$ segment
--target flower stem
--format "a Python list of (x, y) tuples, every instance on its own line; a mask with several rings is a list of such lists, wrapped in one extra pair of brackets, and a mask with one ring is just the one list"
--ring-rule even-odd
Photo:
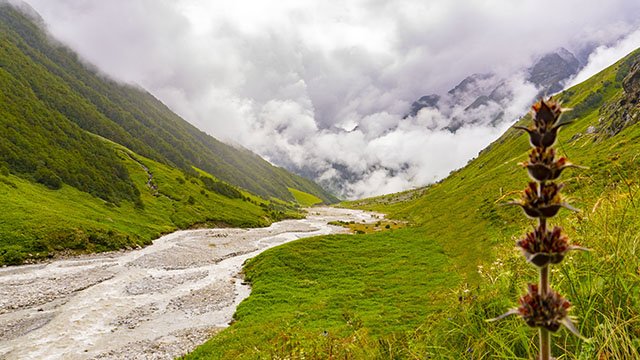
[[(550, 360), (551, 358), (550, 334), (548, 330), (543, 327), (539, 327), (540, 353), (540, 360)], [(549, 287), (549, 267), (545, 266), (540, 269), (539, 290), (541, 295), (544, 296), (548, 293)], [(543, 226), (542, 221), (541, 222), (541, 226)]]
[(540, 342), (540, 360), (549, 360), (551, 359), (550, 338), (550, 334), (549, 330), (546, 329), (541, 327), (539, 330)]
[[(539, 360), (551, 360), (551, 346), (550, 333), (545, 327), (540, 327), (539, 330), (540, 354)], [(539, 291), (542, 296), (546, 296), (549, 291), (549, 266), (546, 265), (540, 269), (539, 276)], [(546, 218), (540, 216), (539, 221), (539, 228), (543, 234), (546, 230)], [(541, 195), (544, 182), (540, 182), (538, 185), (538, 189), (539, 195)]]
[(539, 287), (540, 294), (544, 296), (547, 295), (549, 288), (549, 267), (547, 266), (543, 266), (545, 267), (540, 268), (540, 272)]

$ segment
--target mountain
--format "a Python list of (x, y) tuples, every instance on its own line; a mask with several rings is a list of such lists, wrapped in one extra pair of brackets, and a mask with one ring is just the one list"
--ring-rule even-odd
[(411, 108), (408, 114), (403, 117), (405, 118), (412, 116), (416, 116), (419, 111), (424, 108), (438, 108), (438, 103), (440, 99), (440, 96), (436, 94), (427, 95), (423, 96), (419, 99), (412, 103)]
[(89, 68), (71, 51), (51, 38), (43, 29), (42, 20), (24, 3), (17, 8), (0, 1), (0, 204), (0, 264), (14, 264), (46, 258), (57, 254), (102, 251), (145, 245), (160, 235), (177, 229), (203, 225), (264, 226), (282, 218), (300, 216), (299, 205), (335, 201), (334, 197), (312, 182), (274, 166), (247, 150), (226, 145), (193, 127), (144, 90), (112, 81)]
[[(317, 196), (327, 203), (337, 200), (313, 182), (274, 166), (247, 150), (227, 145), (202, 132), (182, 119), (146, 91), (132, 86), (119, 84), (106, 78), (84, 64), (77, 55), (54, 40), (43, 31), (41, 21), (33, 15), (33, 11), (21, 12), (4, 2), (0, 11), (0, 22), (3, 42), (2, 67), (6, 76), (14, 79), (15, 86), (10, 89), (18, 96), (28, 90), (33, 93), (37, 100), (56, 116), (65, 118), (87, 132), (98, 135), (123, 145), (139, 154), (194, 174), (193, 166), (204, 170), (224, 181), (266, 198), (274, 197), (288, 201), (296, 200), (287, 188), (295, 188)], [(36, 166), (16, 157), (4, 160), (10, 169), (19, 173), (33, 174)], [(52, 166), (50, 170), (63, 180), (84, 190), (88, 190), (88, 185), (82, 185), (59, 166)], [(106, 189), (92, 192), (104, 198), (112, 197)], [(89, 161), (97, 167), (98, 161)]]
[[(464, 79), (443, 97), (436, 94), (425, 96), (414, 102), (406, 116), (416, 116), (422, 108), (438, 108), (447, 114), (460, 112), (455, 109), (463, 109), (462, 114), (453, 116), (450, 124), (444, 127), (454, 132), (465, 124), (488, 123), (496, 123), (503, 120), (504, 113), (499, 110), (497, 106), (504, 107), (507, 102), (513, 100), (512, 90), (509, 86), (507, 81), (490, 72), (482, 74), (472, 74)], [(531, 99), (562, 90), (564, 82), (579, 71), (582, 66), (579, 60), (570, 52), (563, 47), (555, 51), (544, 55), (525, 71), (525, 80), (538, 89), (538, 94)], [(481, 111), (483, 106), (486, 111)], [(427, 98), (431, 101), (422, 100)]]
[(553, 94), (563, 89), (563, 82), (580, 71), (581, 65), (577, 58), (571, 52), (561, 47), (558, 51), (545, 55), (536, 62), (534, 66), (529, 69), (529, 75), (527, 79), (541, 89), (539, 95)]
[[(255, 292), (236, 310), (235, 323), (185, 358), (189, 359), (286, 357), (375, 359), (380, 358), (409, 359), (536, 359), (536, 332), (518, 318), (487, 322), (517, 305), (529, 282), (537, 281), (537, 271), (525, 261), (514, 245), (536, 222), (524, 217), (520, 208), (503, 205), (518, 196), (530, 180), (520, 163), (528, 158), (530, 147), (527, 134), (511, 128), (466, 165), (438, 183), (423, 188), (342, 204), (348, 207), (385, 212), (391, 223), (406, 224), (402, 229), (385, 231), (384, 219), (370, 234), (325, 236), (299, 241), (267, 251), (246, 264), (245, 273)], [(640, 213), (640, 48), (592, 78), (555, 96), (570, 110), (562, 115), (564, 120), (575, 120), (558, 134), (557, 151), (585, 169), (567, 169), (560, 180), (565, 184), (563, 195), (579, 212), (562, 211), (549, 222), (563, 227), (571, 241), (592, 251), (569, 253), (561, 266), (552, 268), (551, 285), (572, 303), (571, 313), (587, 342), (562, 329), (553, 334), (553, 354), (568, 359), (640, 359), (640, 279), (638, 272)], [(518, 125), (530, 124), (531, 115), (524, 115)], [(356, 229), (367, 230), (363, 225), (348, 224)]]

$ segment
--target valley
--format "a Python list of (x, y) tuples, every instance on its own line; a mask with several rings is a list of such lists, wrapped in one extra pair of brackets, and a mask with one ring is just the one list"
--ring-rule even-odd
[[(296, 242), (265, 252), (246, 264), (245, 273), (260, 296), (251, 296), (238, 307), (235, 324), (193, 351), (186, 359), (324, 358), (375, 359), (490, 359), (497, 358), (528, 359), (536, 358), (536, 333), (519, 319), (507, 319), (498, 323), (486, 322), (514, 307), (525, 286), (535, 278), (535, 270), (522, 261), (514, 244), (533, 223), (523, 217), (520, 209), (503, 204), (517, 198), (529, 178), (521, 168), (529, 150), (527, 134), (511, 128), (466, 165), (443, 180), (420, 189), (342, 203), (341, 206), (385, 213), (389, 219), (407, 221), (408, 227), (379, 234), (323, 237)], [(587, 253), (573, 254), (552, 275), (554, 288), (568, 297), (581, 334), (590, 340), (584, 341), (563, 330), (555, 332), (553, 353), (566, 354), (562, 359), (640, 359), (638, 339), (640, 332), (640, 280), (637, 261), (640, 251), (638, 196), (640, 190), (640, 108), (638, 104), (640, 50), (635, 51), (590, 79), (557, 95), (565, 107), (573, 108), (566, 116), (575, 122), (558, 133), (558, 151), (572, 161), (589, 169), (569, 169), (563, 181), (570, 204), (582, 210), (576, 213), (561, 211), (555, 220), (575, 243), (593, 250)], [(525, 115), (517, 124), (527, 124), (531, 115)]]
[[(154, 30), (142, 37), (115, 37), (125, 49), (140, 51), (146, 43), (163, 48), (161, 54), (128, 57), (115, 50), (123, 68), (145, 65), (133, 74), (146, 73), (159, 98), (134, 82), (120, 83), (54, 37), (36, 10), (20, 0), (0, 0), (0, 359), (444, 359), (538, 359), (537, 332), (515, 317), (487, 322), (514, 308), (539, 273), (523, 261), (515, 245), (535, 224), (513, 205), (542, 190), (522, 190), (531, 179), (521, 167), (537, 155), (548, 166), (567, 166), (552, 201), (581, 211), (560, 211), (551, 223), (561, 226), (572, 244), (591, 251), (570, 253), (544, 277), (572, 303), (560, 302), (584, 339), (553, 329), (551, 351), (559, 360), (640, 359), (640, 42), (640, 30), (601, 43), (565, 44), (574, 52), (541, 42), (535, 50), (484, 47), (501, 62), (511, 55), (521, 57), (520, 72), (507, 71), (488, 59), (483, 68), (474, 46), (456, 41), (443, 41), (444, 48), (463, 47), (464, 63), (428, 68), (432, 53), (408, 46), (409, 53), (387, 58), (355, 46), (308, 52), (303, 37), (272, 49), (268, 45), (297, 27), (263, 38), (232, 31), (236, 18), (210, 34), (203, 32), (185, 53), (183, 42), (194, 29), (191, 17), (168, 1), (156, 6), (164, 9), (158, 27), (173, 17), (173, 30), (160, 37)], [(563, 107), (554, 151), (530, 153), (530, 98), (550, 94)], [(73, 14), (94, 8), (97, 19), (110, 18), (101, 6), (115, 6), (118, 22), (124, 9), (134, 3), (68, 1), (54, 6)], [(227, 45), (244, 49), (241, 53), (221, 51), (213, 40), (227, 31), (234, 34)], [(143, 10), (144, 27), (156, 7), (144, 6)], [(106, 35), (137, 35), (134, 30), (113, 33), (111, 22)], [(104, 60), (115, 56), (105, 42)], [(175, 30), (184, 35), (167, 44)], [(214, 13), (227, 3), (212, 2)], [(75, 26), (52, 15), (54, 23)], [(260, 56), (250, 56), (258, 43)], [(221, 135), (222, 142), (202, 129)]]

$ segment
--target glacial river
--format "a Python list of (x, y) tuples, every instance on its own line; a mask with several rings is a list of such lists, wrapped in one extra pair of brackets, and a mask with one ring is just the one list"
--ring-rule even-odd
[(266, 228), (248, 229), (209, 229), (178, 231), (155, 240), (152, 245), (139, 250), (84, 256), (34, 265), (0, 268), (0, 359), (172, 359), (190, 351), (228, 325), (238, 304), (250, 294), (250, 287), (244, 284), (240, 274), (243, 262), (267, 249), (297, 239), (319, 235), (345, 232), (344, 228), (328, 225), (331, 220), (375, 222), (380, 215), (361, 211), (331, 208), (313, 208), (306, 219), (280, 221)]

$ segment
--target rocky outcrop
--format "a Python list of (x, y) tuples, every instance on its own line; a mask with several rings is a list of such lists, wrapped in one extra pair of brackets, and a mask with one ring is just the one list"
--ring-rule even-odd
[(529, 69), (529, 76), (527, 80), (539, 87), (542, 95), (549, 95), (557, 92), (563, 90), (564, 81), (577, 73), (580, 68), (580, 63), (571, 52), (563, 48), (561, 48), (555, 52), (546, 55), (539, 59), (534, 66)]
[(616, 135), (626, 128), (640, 121), (640, 52), (620, 65), (615, 79), (621, 80), (622, 92), (612, 100), (602, 106), (600, 113), (600, 118), (597, 126), (591, 126), (588, 132), (594, 134), (596, 140), (611, 137)]
[(615, 136), (626, 128), (640, 121), (640, 52), (620, 66), (617, 77), (622, 79), (622, 84), (623, 91), (621, 95), (605, 105), (602, 109), (599, 124), (596, 130), (598, 134), (597, 138)]
[(415, 117), (421, 109), (426, 108), (438, 108), (438, 103), (440, 99), (440, 95), (433, 94), (429, 95), (421, 96), (423, 97), (412, 103), (410, 112), (404, 117)]

